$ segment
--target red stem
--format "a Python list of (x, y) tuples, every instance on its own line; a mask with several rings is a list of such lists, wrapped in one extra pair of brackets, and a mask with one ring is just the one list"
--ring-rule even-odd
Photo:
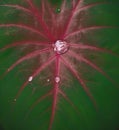
[(79, 33), (88, 31), (97, 29), (110, 28), (117, 28), (114, 26), (93, 26), (89, 27), (81, 28), (75, 31), (64, 36), (64, 39), (66, 39)]
[(68, 64), (71, 62), (67, 62), (62, 56), (61, 59), (62, 63), (66, 66), (77, 79), (87, 94), (93, 102), (96, 109), (97, 109), (97, 104), (94, 98), (90, 92), (88, 88), (85, 83), (81, 77), (82, 76), (79, 76), (77, 72), (71, 64)]
[(35, 29), (26, 25), (20, 24), (0, 24), (0, 27), (7, 27), (5, 28), (12, 27), (17, 27), (18, 28), (27, 30), (40, 35), (43, 37), (47, 38), (45, 35), (38, 30)]
[(83, 43), (76, 44), (74, 43), (70, 43), (70, 46), (73, 48), (80, 49), (82, 49), (86, 50), (84, 49), (91, 50), (92, 50), (100, 52), (108, 53), (115, 56), (119, 56), (118, 55), (111, 51), (106, 49), (95, 46), (88, 45)]
[(47, 36), (51, 41), (55, 41), (53, 40), (55, 39), (49, 30), (47, 25), (46, 24), (43, 20), (40, 14), (39, 13), (39, 12), (32, 2), (32, 0), (27, 0), (28, 4), (31, 6), (31, 10), (34, 15), (34, 17), (35, 15), (37, 19), (42, 26), (42, 27), (47, 35)]
[[(50, 57), (47, 61), (48, 62), (46, 62), (39, 67), (38, 69), (33, 72), (33, 73), (30, 77), (32, 77), (33, 80), (36, 76), (39, 76), (37, 75), (41, 73), (41, 71), (42, 71), (49, 65), (50, 65), (53, 60), (54, 60), (55, 56)], [(28, 79), (20, 88), (15, 98), (16, 100), (27, 85), (28, 85), (30, 81), (29, 82), (29, 78)]]
[(79, 110), (77, 108), (67, 96), (63, 91), (59, 90), (59, 92), (70, 105), (75, 109), (78, 114), (80, 114)]
[(61, 39), (64, 39), (68, 29), (69, 29), (70, 25), (72, 21), (72, 19), (76, 10), (77, 7), (81, 1), (82, 0), (78, 0), (77, 4), (74, 5), (76, 6), (74, 6), (68, 19), (65, 27), (63, 35), (62, 34)]
[(52, 45), (48, 42), (44, 42), (34, 41), (22, 41), (20, 42), (15, 42), (11, 44), (7, 45), (2, 48), (0, 48), (0, 51), (3, 51), (10, 48), (18, 46), (29, 45), (33, 45), (36, 46), (34, 45), (39, 46), (48, 46), (46, 47), (50, 46), (49, 47)]
[(109, 2), (94, 2), (96, 3), (89, 4), (84, 6), (80, 8), (79, 7), (79, 12), (84, 10), (97, 6), (95, 5), (107, 4)]
[(10, 4), (2, 4), (4, 5), (0, 5), (1, 6), (9, 7), (19, 9), (17, 10), (21, 10), (25, 12), (31, 13), (32, 12), (28, 9), (19, 5), (15, 4), (14, 5)]
[(43, 53), (49, 52), (50, 50), (50, 48), (45, 48), (45, 49), (34, 51), (30, 53), (25, 56), (22, 57), (18, 60), (11, 66), (8, 68), (8, 71), (10, 71), (19, 64), (26, 60), (28, 60), (37, 56)]
[[(25, 117), (25, 120), (27, 118), (29, 114), (33, 109), (36, 105), (46, 98), (51, 95), (53, 91), (49, 91), (49, 92), (45, 94), (39, 98), (37, 99), (38, 100), (33, 103)], [(49, 108), (48, 109), (49, 111)]]
[[(57, 102), (58, 98), (59, 88), (59, 82), (54, 81), (53, 93), (53, 97), (52, 110), (50, 120), (49, 126), (48, 130), (51, 130), (54, 118), (56, 109)], [(56, 55), (56, 59), (55, 72), (55, 78), (61, 76), (59, 75), (60, 69), (60, 55)]]
[(84, 57), (83, 56), (79, 58), (79, 57), (75, 52), (69, 51), (70, 54), (79, 61), (81, 61), (92, 67), (92, 68), (96, 70), (106, 77), (108, 80), (109, 78), (109, 82), (110, 80), (114, 85), (115, 83), (104, 71), (92, 62)]

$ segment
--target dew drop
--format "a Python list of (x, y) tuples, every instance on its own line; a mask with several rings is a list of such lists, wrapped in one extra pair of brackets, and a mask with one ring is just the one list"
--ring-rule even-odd
[(63, 54), (67, 52), (69, 48), (69, 44), (65, 41), (59, 40), (57, 40), (53, 46), (54, 47), (54, 51), (58, 54)]
[(33, 77), (31, 75), (28, 80), (30, 83), (33, 79)]
[(61, 9), (60, 8), (56, 8), (55, 12), (58, 13), (62, 12), (61, 11)]
[(13, 100), (16, 102), (16, 99)]
[(50, 82), (50, 79), (47, 79), (47, 82)]
[(58, 83), (60, 82), (60, 77), (56, 76), (55, 78), (55, 82)]
[(61, 10), (60, 8), (57, 8), (57, 9), (58, 14)]

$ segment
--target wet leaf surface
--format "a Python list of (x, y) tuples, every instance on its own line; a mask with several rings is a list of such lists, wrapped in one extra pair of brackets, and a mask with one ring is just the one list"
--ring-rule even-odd
[(119, 31), (118, 1), (84, 0), (64, 0), (54, 4), (53, 1), (23, 0), (15, 0), (11, 1), (7, 0), (0, 2), (0, 100), (1, 104), (0, 111), (0, 121), (5, 130), (27, 130), (25, 129), (34, 130), (85, 130), (115, 130), (118, 128), (119, 106), (119, 58), (119, 39), (118, 35)]

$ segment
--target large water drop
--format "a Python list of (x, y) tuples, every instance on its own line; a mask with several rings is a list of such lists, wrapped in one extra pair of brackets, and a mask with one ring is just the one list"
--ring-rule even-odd
[(67, 52), (69, 48), (69, 45), (66, 41), (58, 40), (54, 43), (56, 44), (53, 44), (54, 50), (57, 54), (63, 54)]

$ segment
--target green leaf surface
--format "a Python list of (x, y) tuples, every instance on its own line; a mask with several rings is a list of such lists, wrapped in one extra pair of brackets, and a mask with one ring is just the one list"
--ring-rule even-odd
[(119, 7), (118, 9), (119, 1), (117, 0), (56, 0), (8, 0), (0, 0), (0, 130), (119, 130), (119, 48)]

